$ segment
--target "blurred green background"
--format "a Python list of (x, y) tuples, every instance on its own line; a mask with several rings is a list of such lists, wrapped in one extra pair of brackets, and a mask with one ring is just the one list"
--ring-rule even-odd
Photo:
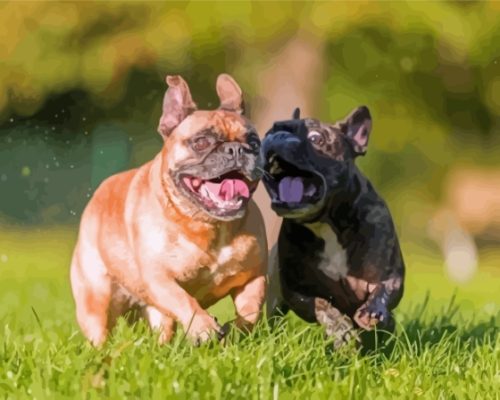
[[(244, 90), (250, 117), (263, 135), (273, 120), (288, 118), (294, 106), (301, 106), (304, 114), (331, 121), (341, 118), (357, 105), (368, 104), (374, 121), (368, 154), (358, 163), (391, 207), (408, 263), (409, 279), (425, 269), (425, 281), (430, 282), (437, 276), (464, 287), (473, 280), (478, 288), (477, 271), (488, 271), (482, 279), (498, 279), (500, 271), (500, 134), (500, 2), (454, 1), (446, 2), (174, 2), (31, 3), (1, 2), (0, 9), (0, 270), (8, 271), (12, 261), (29, 251), (30, 245), (23, 240), (34, 240), (33, 250), (42, 247), (45, 239), (62, 244), (65, 261), (73, 244), (81, 212), (98, 184), (112, 173), (142, 164), (159, 151), (162, 142), (156, 131), (167, 74), (181, 74), (188, 82), (199, 108), (215, 108), (218, 104), (214, 88), (218, 73), (232, 73)], [(497, 290), (481, 294), (497, 307), (500, 301)], [(68, 265), (62, 261), (56, 268), (67, 274)], [(277, 224), (272, 215), (266, 211), (268, 225)], [(30, 256), (42, 258), (41, 251)]]

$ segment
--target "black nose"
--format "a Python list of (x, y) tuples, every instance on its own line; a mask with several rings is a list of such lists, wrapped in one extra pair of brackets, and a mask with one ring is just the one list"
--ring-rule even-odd
[(230, 143), (225, 143), (223, 146), (223, 151), (227, 154), (233, 157), (237, 157), (242, 155), (243, 153), (243, 147), (238, 143), (232, 142)]
[(272, 140), (278, 142), (282, 142), (286, 144), (289, 143), (300, 143), (300, 139), (294, 135), (288, 132), (284, 131), (280, 132), (279, 132), (272, 136), (271, 137)]
[(225, 142), (218, 147), (218, 152), (221, 156), (221, 162), (234, 164), (235, 167), (242, 167), (247, 159), (244, 148), (242, 144), (237, 142)]
[(266, 136), (262, 143), (261, 148), (261, 152), (262, 156), (266, 159), (270, 156), (271, 153), (276, 153), (283, 156), (287, 155), (288, 157), (292, 156), (297, 153), (300, 149), (302, 142), (300, 138), (295, 135), (285, 131), (279, 131), (270, 135)]

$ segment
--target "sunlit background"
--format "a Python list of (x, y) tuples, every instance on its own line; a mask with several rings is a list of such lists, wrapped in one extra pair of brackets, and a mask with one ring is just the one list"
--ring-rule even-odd
[[(262, 136), (274, 120), (289, 118), (294, 107), (301, 106), (302, 114), (334, 122), (362, 103), (370, 107), (374, 123), (368, 153), (358, 164), (390, 205), (406, 257), (409, 292), (422, 297), (430, 289), (432, 297), (448, 297), (456, 289), (466, 305), (468, 300), (490, 313), (498, 313), (500, 297), (492, 282), (500, 278), (500, 2), (455, 1), (451, 2), (303, 2), (138, 3), (0, 3), (0, 275), (3, 307), (11, 309), (23, 305), (23, 290), (33, 302), (46, 300), (55, 286), (64, 286), (67, 297), (67, 270), (81, 212), (95, 189), (106, 176), (149, 161), (160, 149), (163, 142), (156, 131), (167, 74), (181, 74), (189, 84), (198, 108), (216, 108), (215, 78), (223, 71), (232, 74), (244, 90), (248, 112)], [(275, 239), (278, 221), (268, 209), (268, 198), (260, 187), (257, 198), (265, 214), (270, 244)]]

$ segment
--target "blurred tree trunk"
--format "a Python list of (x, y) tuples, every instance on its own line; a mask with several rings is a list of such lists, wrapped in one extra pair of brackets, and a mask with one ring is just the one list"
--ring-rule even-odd
[[(321, 100), (320, 96), (323, 73), (324, 58), (322, 41), (316, 37), (312, 37), (302, 33), (298, 33), (282, 48), (281, 52), (271, 59), (258, 75), (257, 80), (259, 87), (258, 91), (262, 96), (253, 107), (252, 118), (262, 138), (276, 120), (290, 119), (295, 107), (300, 107), (302, 116), (313, 116), (317, 114), (315, 107)], [(276, 242), (282, 220), (270, 209), (270, 200), (262, 183), (258, 188), (254, 197), (265, 219), (268, 244), (269, 249)]]

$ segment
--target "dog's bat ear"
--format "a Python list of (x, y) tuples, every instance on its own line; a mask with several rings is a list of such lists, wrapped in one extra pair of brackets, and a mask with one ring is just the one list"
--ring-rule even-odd
[(244, 109), (244, 103), (243, 99), (242, 90), (236, 82), (230, 75), (223, 73), (218, 76), (216, 84), (216, 89), (218, 96), (220, 100), (220, 104), (219, 108), (225, 110), (236, 112), (243, 115)]
[(166, 77), (166, 83), (168, 84), (168, 88), (164, 96), (162, 115), (159, 122), (158, 132), (165, 138), (190, 114), (197, 109), (197, 107), (192, 98), (188, 85), (181, 76), (176, 75)]
[(365, 154), (368, 144), (369, 137), (372, 126), (372, 119), (368, 107), (364, 106), (360, 106), (351, 112), (351, 114), (338, 124), (342, 132), (351, 142), (356, 156)]
[(300, 119), (300, 109), (298, 106), (294, 111), (292, 115), (292, 119)]

